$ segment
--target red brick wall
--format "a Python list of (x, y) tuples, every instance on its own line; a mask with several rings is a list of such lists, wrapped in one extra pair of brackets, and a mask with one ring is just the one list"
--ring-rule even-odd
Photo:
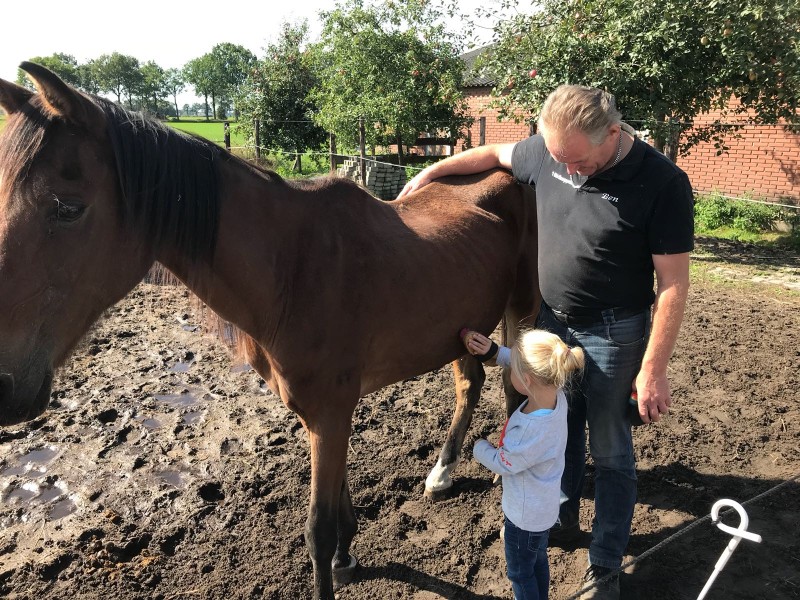
[[(487, 108), (492, 99), (490, 96), (491, 88), (471, 88), (464, 91), (465, 98), (469, 103), (471, 114), (476, 119), (471, 129), (471, 143), (473, 147), (479, 145), (480, 135), (479, 117), (486, 117), (486, 125), (485, 140), (486, 144), (515, 142), (529, 136), (529, 125), (524, 123), (518, 124), (511, 121), (499, 121), (497, 109)], [(456, 151), (460, 151), (464, 149), (460, 144)]]
[[(740, 131), (741, 138), (729, 137), (726, 143), (729, 147), (728, 153), (717, 156), (713, 143), (703, 143), (693, 148), (688, 156), (678, 158), (677, 164), (687, 172), (694, 189), (702, 192), (717, 191), (734, 196), (749, 194), (755, 197), (787, 200), (800, 205), (800, 135), (786, 133), (781, 126), (748, 126)], [(479, 117), (486, 117), (486, 144), (518, 141), (529, 135), (529, 125), (498, 121), (498, 110), (489, 108), (491, 87), (481, 88), (471, 88), (464, 91), (476, 122), (471, 129), (471, 140), (473, 147), (479, 144)], [(697, 118), (697, 122), (709, 121), (716, 117), (713, 113)], [(456, 151), (464, 150), (460, 145)]]
[[(800, 204), (800, 135), (787, 133), (781, 125), (771, 126), (745, 126), (739, 133), (739, 137), (728, 136), (725, 141), (730, 150), (718, 156), (712, 143), (702, 143), (692, 148), (688, 156), (678, 158), (677, 164), (686, 171), (694, 188), (699, 191), (718, 191), (735, 196), (750, 194), (756, 197), (787, 200)], [(716, 115), (708, 114), (695, 119), (697, 123), (710, 122)]]

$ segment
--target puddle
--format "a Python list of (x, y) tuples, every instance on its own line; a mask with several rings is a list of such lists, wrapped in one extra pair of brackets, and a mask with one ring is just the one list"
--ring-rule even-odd
[(29, 502), (34, 498), (35, 498), (38, 492), (38, 485), (29, 482), (9, 493), (6, 499), (7, 502), (13, 504), (23, 502), (21, 503)]
[(61, 519), (77, 511), (77, 507), (73, 501), (69, 499), (64, 499), (55, 504), (50, 512), (49, 518), (54, 521)]
[(194, 359), (186, 362), (179, 362), (169, 369), (170, 372), (177, 373), (184, 373), (188, 372), (190, 368), (195, 362)]
[(188, 425), (193, 425), (198, 423), (202, 421), (204, 414), (200, 411), (193, 411), (185, 414), (182, 419), (182, 423)]
[(37, 506), (42, 506), (48, 513), (49, 520), (57, 520), (76, 512), (77, 507), (72, 499), (65, 497), (67, 491), (66, 484), (59, 480), (53, 485), (48, 484), (42, 485), (34, 481), (28, 481), (6, 495), (5, 502), (12, 505), (23, 505), (27, 511), (18, 518), (23, 522), (27, 521), (32, 518), (31, 510)]
[(15, 459), (9, 459), (10, 466), (0, 472), (0, 476), (13, 476), (22, 475), (32, 471), (43, 473), (46, 471), (46, 466), (54, 460), (58, 454), (58, 448), (54, 446), (50, 446), (31, 451), (26, 454)]
[(199, 402), (198, 398), (192, 393), (188, 391), (185, 391), (179, 394), (154, 395), (154, 398), (159, 401), (163, 402), (174, 408), (184, 408), (197, 405)]
[(143, 427), (147, 429), (152, 430), (158, 429), (162, 427), (162, 423), (158, 419), (152, 418), (147, 418), (138, 416), (134, 418), (141, 423)]
[(168, 485), (178, 489), (184, 488), (187, 483), (187, 477), (179, 471), (167, 470), (155, 474), (157, 478)]

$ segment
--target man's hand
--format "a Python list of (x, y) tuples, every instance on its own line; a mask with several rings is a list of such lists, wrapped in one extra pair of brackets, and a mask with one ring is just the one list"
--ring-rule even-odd
[(397, 197), (398, 200), (414, 192), (428, 184), (431, 180), (428, 175), (427, 170), (423, 170), (410, 180), (406, 184)]
[(483, 172), (496, 167), (501, 167), (511, 170), (511, 159), (515, 143), (507, 144), (492, 144), (471, 149), (449, 157), (425, 168), (407, 183), (396, 199), (400, 199), (422, 188), (436, 179), (450, 175), (466, 175)]
[(672, 403), (668, 379), (666, 375), (654, 376), (642, 370), (635, 380), (633, 392), (637, 397), (639, 408), (639, 413), (644, 423), (658, 422), (662, 415), (667, 414)]

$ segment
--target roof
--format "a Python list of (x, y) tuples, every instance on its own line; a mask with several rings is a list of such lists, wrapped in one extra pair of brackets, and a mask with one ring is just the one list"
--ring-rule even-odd
[(485, 67), (476, 70), (476, 63), (479, 56), (493, 46), (488, 45), (465, 53), (460, 56), (465, 65), (464, 79), (462, 85), (463, 88), (480, 87), (493, 87), (496, 82), (496, 78), (489, 74)]

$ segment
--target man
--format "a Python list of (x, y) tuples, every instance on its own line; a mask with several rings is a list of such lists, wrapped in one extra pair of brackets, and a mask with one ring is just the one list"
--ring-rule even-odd
[[(584, 375), (569, 393), (569, 436), (561, 490), (566, 497), (550, 539), (565, 540), (580, 534), (578, 515), (585, 470), (585, 429), (588, 422), (590, 451), (595, 465), (595, 512), (587, 573), (582, 587), (596, 583), (619, 568), (627, 545), (636, 497), (636, 472), (628, 408), (629, 397), (637, 397), (639, 414), (645, 423), (658, 422), (672, 404), (666, 370), (683, 316), (689, 282), (689, 253), (693, 247), (693, 196), (687, 176), (669, 160), (633, 135), (633, 130), (621, 121), (613, 96), (599, 89), (566, 85), (555, 90), (545, 102), (539, 120), (539, 134), (517, 143), (483, 146), (451, 157), (423, 170), (404, 187), (401, 197), (442, 176), (480, 172), (498, 166), (510, 169), (517, 180), (535, 187), (538, 219), (538, 265), (543, 303), (536, 325), (558, 334), (569, 345), (581, 345), (587, 357)], [(615, 599), (619, 597), (618, 574), (614, 574), (581, 597)]]

